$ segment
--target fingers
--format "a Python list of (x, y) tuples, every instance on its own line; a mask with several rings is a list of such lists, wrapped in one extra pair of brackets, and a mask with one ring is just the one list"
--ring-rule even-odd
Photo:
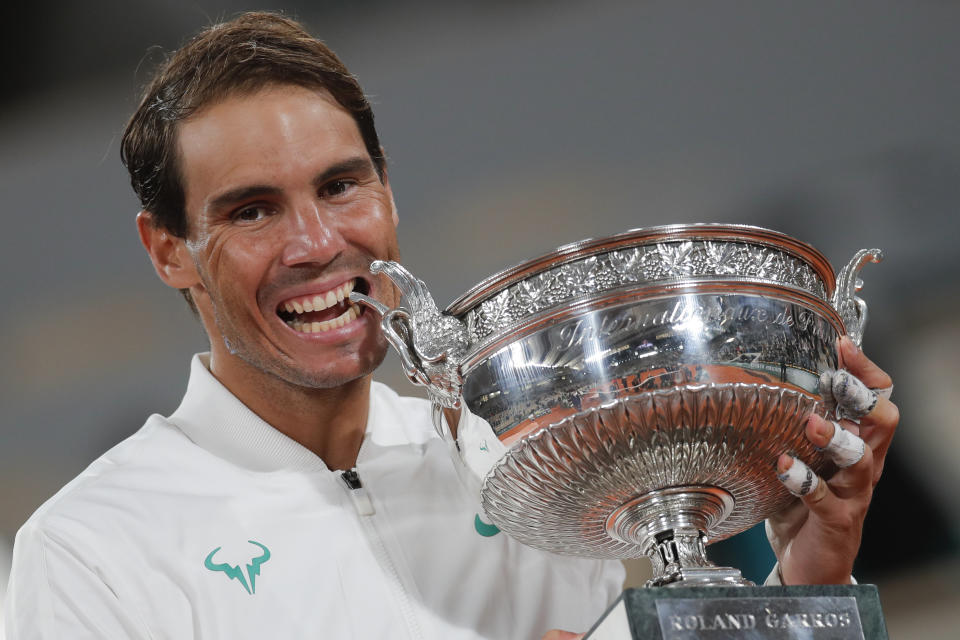
[(873, 411), (861, 420), (862, 435), (872, 450), (875, 459), (874, 472), (874, 485), (878, 481), (894, 434), (899, 422), (899, 410), (895, 404), (886, 399), (881, 397)]
[(840, 493), (843, 498), (861, 491), (870, 491), (873, 485), (869, 482), (875, 462), (875, 455), (867, 439), (857, 436), (857, 425), (847, 422), (840, 423), (827, 421), (814, 414), (808, 418), (806, 429), (807, 439), (817, 448), (824, 451), (840, 470), (829, 482), (834, 491)]
[(848, 370), (828, 371), (820, 376), (820, 392), (828, 413), (837, 417), (860, 421), (861, 429), (847, 428), (858, 432), (872, 449), (876, 463), (874, 483), (878, 480), (894, 432), (899, 421), (899, 410), (889, 399), (893, 387), (890, 377), (865, 356), (845, 336), (840, 342), (841, 357)]
[[(791, 505), (792, 518), (770, 519), (771, 541), (781, 563), (785, 584), (828, 582), (847, 582), (862, 536), (863, 524), (872, 494), (875, 463), (873, 452), (868, 442), (857, 435), (859, 426), (847, 421), (830, 422), (814, 414), (808, 418), (805, 431), (807, 439), (840, 468), (828, 481), (820, 477), (801, 460), (787, 454), (781, 455), (777, 461), (778, 476), (788, 491), (801, 499)], [(801, 508), (805, 514), (795, 512)]]
[(890, 376), (868, 358), (864, 354), (852, 341), (848, 336), (843, 336), (840, 341), (840, 355), (843, 367), (863, 382), (866, 386), (876, 389), (885, 389), (892, 386), (893, 382)]
[(835, 422), (827, 422), (818, 419), (811, 424), (813, 430), (817, 437), (814, 443), (818, 448), (825, 439), (827, 444), (821, 447), (840, 469), (844, 469), (858, 463), (864, 457), (866, 445), (862, 439)]
[[(860, 419), (874, 410), (880, 398), (876, 391), (872, 390), (848, 371), (842, 369), (833, 373), (831, 377), (831, 393), (835, 402), (841, 409), (845, 416), (854, 419)], [(821, 385), (823, 382), (823, 377), (821, 377)]]
[(859, 368), (860, 375), (878, 384), (888, 384), (885, 389), (871, 389), (854, 375), (855, 371), (838, 370), (825, 372), (820, 378), (820, 391), (827, 409), (831, 415), (859, 421), (859, 428), (849, 425), (848, 429), (860, 435), (872, 449), (875, 462), (873, 472), (873, 484), (878, 483), (892, 438), (899, 420), (899, 410), (888, 398), (892, 387), (889, 376), (870, 361), (845, 338), (840, 344), (846, 361)]
[(852, 497), (863, 496), (868, 502), (872, 487), (874, 457), (872, 451), (865, 441), (839, 424), (826, 421), (815, 415), (810, 415), (805, 433), (812, 444), (826, 453), (841, 470), (827, 482), (819, 477), (802, 461), (787, 454), (781, 455), (777, 464), (778, 478), (793, 495), (803, 498), (808, 507), (826, 500), (829, 504)]
[(829, 482), (820, 477), (802, 461), (788, 454), (781, 455), (777, 463), (778, 477), (790, 493), (801, 499), (812, 515), (826, 522), (847, 522), (850, 511), (848, 501), (852, 500), (858, 504), (857, 510), (865, 512), (872, 493), (872, 457), (867, 446), (859, 462), (834, 475)]
[(821, 374), (819, 382), (819, 390), (825, 406), (829, 414), (856, 421), (873, 412), (879, 405), (881, 401), (888, 403), (892, 386), (884, 389), (873, 389), (869, 388), (849, 371), (841, 369), (836, 371), (828, 370)]

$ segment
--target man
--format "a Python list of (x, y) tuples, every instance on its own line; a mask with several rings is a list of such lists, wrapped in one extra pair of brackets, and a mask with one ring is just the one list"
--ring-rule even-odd
[[(250, 14), (203, 32), (170, 58), (151, 83), (124, 136), (122, 154), (144, 208), (138, 217), (139, 236), (163, 282), (184, 292), (210, 337), (210, 353), (194, 356), (185, 400), (170, 417), (151, 416), (139, 432), (110, 451), (39, 509), (18, 534), (7, 616), (9, 638), (249, 638), (264, 637), (539, 638), (550, 628), (585, 630), (619, 591), (622, 576), (619, 565), (552, 556), (521, 546), (481, 521), (477, 498), (459, 484), (445, 444), (433, 434), (426, 402), (402, 398), (370, 379), (387, 348), (374, 313), (349, 303), (354, 290), (393, 307), (397, 295), (387, 279), (369, 274), (372, 259), (397, 259), (397, 214), (370, 107), (356, 82), (331, 52), (291, 21), (269, 14)], [(863, 455), (771, 524), (782, 579), (788, 583), (849, 581), (867, 505), (897, 418), (894, 406), (877, 396), (862, 420)], [(872, 387), (889, 387), (889, 378), (846, 341), (842, 351), (846, 367)], [(812, 417), (807, 434), (817, 446), (829, 446), (835, 426)], [(803, 464), (785, 455), (778, 464), (789, 487)], [(546, 638), (572, 638), (569, 632), (549, 631)]]

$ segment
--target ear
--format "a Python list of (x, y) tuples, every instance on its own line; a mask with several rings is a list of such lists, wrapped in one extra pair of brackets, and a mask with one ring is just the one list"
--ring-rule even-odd
[(137, 224), (140, 240), (150, 257), (156, 272), (162, 281), (169, 286), (179, 289), (188, 289), (200, 282), (199, 274), (186, 246), (185, 240), (172, 234), (165, 228), (156, 224), (150, 211), (143, 210), (137, 216)]

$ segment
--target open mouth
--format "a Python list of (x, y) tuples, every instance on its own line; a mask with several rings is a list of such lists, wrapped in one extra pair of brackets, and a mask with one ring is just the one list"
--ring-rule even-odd
[(354, 320), (363, 313), (363, 308), (352, 303), (349, 298), (350, 293), (355, 290), (361, 293), (368, 293), (369, 288), (366, 282), (359, 278), (344, 283), (334, 289), (322, 293), (292, 298), (281, 303), (277, 309), (277, 315), (291, 328), (300, 333), (321, 333), (339, 328)]

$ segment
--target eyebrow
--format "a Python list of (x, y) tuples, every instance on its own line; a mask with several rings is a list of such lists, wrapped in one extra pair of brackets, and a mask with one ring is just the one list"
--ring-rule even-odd
[(214, 198), (211, 202), (210, 209), (216, 211), (228, 208), (245, 200), (255, 197), (267, 195), (279, 195), (282, 190), (277, 187), (269, 185), (250, 185), (232, 189)]
[(331, 179), (344, 174), (354, 174), (366, 171), (373, 171), (373, 165), (369, 156), (357, 156), (337, 163), (331, 166), (315, 177), (312, 182), (314, 187), (318, 189), (325, 183)]
[[(215, 211), (227, 208), (251, 198), (262, 196), (275, 196), (282, 193), (282, 189), (272, 185), (263, 184), (259, 185), (248, 185), (229, 190), (213, 198), (210, 203), (210, 208)], [(358, 156), (335, 163), (313, 178), (312, 183), (316, 190), (331, 179), (341, 175), (366, 171), (373, 171), (372, 161), (367, 156)]]

